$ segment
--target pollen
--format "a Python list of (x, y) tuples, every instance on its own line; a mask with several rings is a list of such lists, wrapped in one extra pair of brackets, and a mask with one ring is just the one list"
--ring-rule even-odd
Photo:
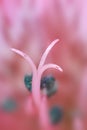
[(42, 78), (41, 83), (41, 88), (44, 93), (49, 97), (53, 95), (57, 92), (57, 83), (54, 77), (52, 75), (50, 76), (46, 76)]
[(24, 83), (27, 89), (31, 92), (32, 90), (32, 75), (25, 75), (24, 79)]
[(51, 123), (53, 124), (55, 124), (59, 123), (62, 119), (63, 115), (63, 111), (61, 107), (57, 106), (53, 106), (50, 111), (49, 113), (50, 115)]

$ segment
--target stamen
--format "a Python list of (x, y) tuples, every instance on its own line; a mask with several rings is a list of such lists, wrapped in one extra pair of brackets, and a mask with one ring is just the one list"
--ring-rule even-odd
[(63, 111), (59, 106), (56, 106), (52, 107), (49, 113), (50, 115), (51, 122), (52, 124), (56, 124), (60, 122), (62, 119), (63, 115)]
[(31, 92), (32, 90), (32, 75), (25, 75), (24, 79), (24, 83), (27, 89)]
[(18, 106), (16, 102), (17, 101), (15, 101), (11, 99), (8, 99), (4, 101), (1, 106), (2, 110), (8, 112), (12, 112), (16, 110)]
[(41, 86), (40, 86), (43, 92), (44, 93), (49, 97), (53, 95), (57, 92), (57, 84), (54, 77), (52, 76), (45, 76), (47, 77), (43, 77), (41, 81)]

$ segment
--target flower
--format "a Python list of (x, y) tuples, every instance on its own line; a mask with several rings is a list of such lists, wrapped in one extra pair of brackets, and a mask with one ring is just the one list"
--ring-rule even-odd
[[(33, 74), (32, 81), (32, 96), (35, 104), (38, 109), (39, 114), (42, 122), (42, 126), (47, 126), (49, 123), (47, 116), (48, 115), (47, 112), (46, 98), (45, 96), (41, 97), (40, 89), (40, 85), (41, 77), (44, 71), (51, 68), (56, 69), (62, 72), (63, 71), (61, 67), (57, 65), (52, 63), (48, 64), (44, 64), (48, 54), (53, 47), (59, 40), (57, 39), (53, 41), (47, 48), (43, 54), (40, 61), (38, 68), (37, 69), (34, 63), (30, 57), (26, 54), (19, 50), (12, 48), (11, 49), (12, 51), (20, 55), (27, 61), (28, 61), (32, 69), (32, 76)], [(44, 116), (43, 114), (44, 112)]]

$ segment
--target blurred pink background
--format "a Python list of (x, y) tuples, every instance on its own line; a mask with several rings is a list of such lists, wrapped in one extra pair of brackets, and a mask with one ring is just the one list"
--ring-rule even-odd
[(64, 111), (63, 119), (59, 124), (55, 126), (54, 130), (87, 130), (87, 70), (87, 0), (7, 0), (0, 0), (0, 105), (5, 100), (9, 98), (14, 99), (18, 104), (18, 108), (15, 112), (11, 113), (7, 113), (0, 110), (0, 130), (33, 130), (40, 129), (39, 122), (37, 119), (37, 116), (31, 116), (28, 110), (28, 103), (30, 94), (25, 87), (24, 82), (24, 78), (25, 74), (29, 74), (33, 72), (30, 67), (24, 59), (10, 51), (10, 48), (15, 48), (20, 50), (28, 54), (33, 60), (37, 67), (38, 65), (42, 54), (49, 44), (54, 40), (58, 38), (60, 40), (58, 44), (53, 48), (49, 55), (47, 59), (47, 63), (55, 63), (61, 66), (63, 70), (63, 74), (54, 70), (49, 70), (44, 74), (53, 74), (58, 81), (59, 87), (58, 85), (58, 90), (57, 94), (48, 100), (49, 107), (50, 107), (56, 104), (63, 107)]

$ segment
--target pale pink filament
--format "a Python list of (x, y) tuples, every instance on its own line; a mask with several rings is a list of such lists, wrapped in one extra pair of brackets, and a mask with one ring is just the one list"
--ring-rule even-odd
[(44, 65), (41, 69), (41, 74), (48, 69), (55, 69), (60, 71), (63, 72), (62, 68), (59, 66), (55, 64), (49, 63), (51, 64), (48, 64)]
[(26, 61), (28, 61), (31, 66), (33, 73), (36, 73), (36, 67), (31, 58), (27, 55), (21, 51), (13, 48), (11, 48), (12, 51), (18, 54), (23, 57)]
[(47, 48), (43, 54), (40, 61), (38, 69), (39, 68), (43, 66), (48, 54), (53, 47), (59, 40), (60, 39), (57, 39), (53, 41)]

